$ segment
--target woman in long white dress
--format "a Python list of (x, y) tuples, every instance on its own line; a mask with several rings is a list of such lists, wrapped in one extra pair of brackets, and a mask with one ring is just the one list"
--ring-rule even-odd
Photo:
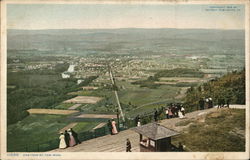
[(137, 127), (141, 126), (141, 124), (140, 120), (138, 120), (137, 125)]
[(179, 119), (180, 118), (184, 118), (184, 117), (181, 111), (179, 109), (178, 114)]
[(65, 141), (65, 137), (63, 133), (61, 131), (61, 134), (59, 138), (60, 139), (59, 148), (62, 149), (66, 148), (67, 146)]
[(117, 134), (118, 132), (116, 127), (116, 123), (113, 118), (111, 123), (112, 125), (112, 132), (113, 134)]

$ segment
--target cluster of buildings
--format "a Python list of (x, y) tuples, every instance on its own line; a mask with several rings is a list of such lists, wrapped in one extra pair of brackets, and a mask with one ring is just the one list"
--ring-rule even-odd
[(80, 57), (73, 59), (70, 63), (73, 64), (69, 66), (68, 70), (62, 73), (62, 78), (68, 78), (73, 77), (79, 79), (78, 83), (81, 83), (81, 79), (92, 76), (100, 76), (94, 80), (94, 84), (106, 83), (110, 83), (109, 68), (111, 68), (117, 80), (131, 81), (141, 79), (145, 79), (150, 76), (154, 75), (155, 71), (162, 70), (167, 68), (171, 69), (179, 66), (173, 66), (173, 64), (169, 64), (164, 61), (168, 58), (157, 55), (153, 55), (151, 56), (141, 56), (143, 57), (135, 56), (121, 56), (115, 57), (117, 56), (103, 57), (95, 56), (87, 57)]
[(33, 64), (25, 65), (25, 69), (24, 67), (25, 70), (29, 70), (44, 69), (48, 69), (52, 70), (55, 66), (55, 64), (53, 63), (40, 63), (38, 64)]

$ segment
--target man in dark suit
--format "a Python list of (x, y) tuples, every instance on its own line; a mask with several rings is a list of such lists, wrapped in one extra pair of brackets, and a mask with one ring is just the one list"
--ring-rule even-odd
[(205, 101), (201, 98), (199, 101), (200, 110), (204, 110)]
[(112, 130), (112, 125), (110, 120), (108, 120), (107, 126), (109, 130), (111, 135), (113, 135)]
[(131, 144), (131, 143), (129, 139), (127, 139), (126, 146), (126, 152), (131, 152), (131, 147), (132, 149)]
[(70, 137), (66, 129), (64, 133), (65, 138), (66, 146), (69, 147), (69, 143)]
[(157, 122), (158, 118), (158, 113), (156, 109), (155, 108), (154, 117), (154, 121)]

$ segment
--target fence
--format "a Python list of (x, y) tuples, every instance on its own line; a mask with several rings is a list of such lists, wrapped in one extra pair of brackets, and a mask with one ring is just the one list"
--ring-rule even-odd
[[(8, 148), (7, 151), (10, 152), (42, 152), (52, 150), (58, 148), (59, 144), (59, 138), (57, 139), (51, 140), (43, 143), (35, 144), (28, 144), (20, 146), (18, 146), (14, 148)], [(80, 141), (84, 141), (99, 137), (104, 136), (108, 134), (110, 134), (110, 132), (107, 126), (104, 126), (104, 127), (89, 131), (83, 132), (78, 133), (78, 137)], [(123, 123), (121, 127), (119, 125), (119, 130), (122, 131), (136, 126), (136, 123), (135, 118), (126, 118), (124, 123)], [(146, 124), (153, 121), (154, 112), (152, 111), (150, 112), (145, 113), (141, 115), (140, 114), (141, 124)], [(158, 116), (158, 120), (161, 120), (165, 118), (165, 116), (162, 108), (159, 110), (158, 111), (159, 115)]]
[[(42, 152), (52, 150), (58, 148), (59, 144), (59, 139), (55, 139), (43, 143), (35, 144), (29, 144), (18, 146), (14, 148), (8, 148), (7, 151), (10, 152)], [(100, 137), (105, 135), (110, 134), (108, 129), (107, 126), (104, 126), (104, 127), (89, 131), (78, 133), (78, 137), (80, 141), (84, 141), (95, 138)]]

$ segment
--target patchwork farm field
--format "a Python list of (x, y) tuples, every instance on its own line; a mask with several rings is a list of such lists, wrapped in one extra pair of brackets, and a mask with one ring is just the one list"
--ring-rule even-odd
[(51, 109), (28, 109), (30, 110), (26, 110), (31, 114), (50, 114), (63, 115), (67, 115), (78, 112), (79, 111), (73, 110), (67, 110)]
[[(82, 97), (95, 97), (93, 98), (94, 100), (96, 96), (98, 98), (96, 103), (82, 103), (82, 105), (76, 109), (85, 112), (83, 113), (98, 114), (102, 113), (109, 114), (115, 113), (116, 107), (116, 101), (114, 96), (114, 92), (110, 89), (108, 89), (102, 88), (104, 89), (88, 90), (82, 90), (75, 92), (71, 92), (68, 94)], [(69, 104), (73, 105), (73, 103), (63, 103), (59, 106), (63, 106)], [(65, 107), (65, 109), (69, 109), (71, 107)], [(79, 104), (81, 104), (80, 102)]]
[(118, 117), (115, 115), (102, 114), (82, 114), (76, 117), (81, 118), (105, 118), (110, 119)]
[(101, 97), (87, 96), (77, 96), (77, 97), (64, 101), (64, 103), (72, 103), (87, 104), (94, 104), (100, 101), (101, 100), (103, 99)]
[[(141, 87), (138, 85), (131, 84), (131, 81), (120, 80), (116, 80), (116, 84), (118, 88), (118, 93), (121, 104), (123, 109), (127, 116), (134, 116), (140, 113), (151, 111), (155, 108), (158, 108), (166, 105), (167, 103), (180, 102), (185, 95), (186, 89), (188, 88), (185, 84), (184, 86), (180, 85), (180, 86), (176, 85), (177, 82), (183, 83), (194, 82), (198, 82), (203, 80), (201, 78), (189, 77), (162, 77), (162, 80), (169, 81), (177, 81), (172, 85), (167, 85), (163, 84), (158, 87), (153, 89), (145, 87)], [(95, 90), (84, 90), (68, 93), (71, 95), (76, 95), (80, 97), (102, 97), (103, 99), (99, 101), (95, 104), (83, 104), (82, 106), (78, 107), (87, 114), (99, 114), (104, 113), (106, 114), (115, 113), (115, 107), (117, 103), (114, 97), (114, 93), (112, 90), (102, 89)]]
[(162, 77), (158, 79), (160, 80), (158, 81), (163, 82), (174, 82), (178, 83), (183, 82), (189, 83), (200, 82), (205, 82), (206, 80), (202, 78), (190, 77)]
[(181, 89), (181, 87), (172, 86), (166, 85), (162, 85), (159, 87), (155, 89), (152, 89), (144, 87), (139, 87), (138, 85), (134, 85), (130, 84), (127, 82), (117, 82), (118, 87), (119, 86), (123, 86), (124, 89), (120, 89), (118, 93), (120, 97), (120, 101), (123, 103), (128, 104), (129, 102), (137, 106), (141, 106), (146, 104), (161, 101), (174, 100), (177, 95)]
[(141, 114), (146, 112), (151, 111), (155, 108), (160, 108), (158, 107), (166, 106), (167, 103), (180, 102), (181, 102), (184, 95), (185, 95), (185, 91), (187, 87), (180, 87), (173, 85), (160, 85), (158, 88), (152, 89), (144, 87), (140, 87), (139, 85), (134, 85), (129, 82), (121, 81), (117, 81), (117, 85), (119, 89), (118, 93), (121, 103), (124, 104), (130, 105), (132, 107), (125, 113), (129, 116), (136, 116), (137, 114)]
[(104, 89), (90, 90), (82, 90), (74, 92), (67, 93), (70, 95), (85, 96), (91, 96), (104, 97), (108, 97), (113, 96), (113, 94), (112, 90), (103, 88)]

